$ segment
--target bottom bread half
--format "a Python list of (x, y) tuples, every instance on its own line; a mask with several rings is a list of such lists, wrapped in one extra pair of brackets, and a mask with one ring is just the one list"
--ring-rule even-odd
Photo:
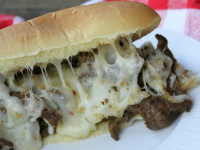
[[(91, 138), (95, 138), (96, 137), (104, 134), (108, 134), (109, 132), (108, 128), (108, 124), (110, 120), (106, 120), (101, 122), (96, 125), (96, 130), (93, 131), (87, 138), (83, 139), (79, 139), (69, 136), (65, 136), (57, 134), (58, 133), (49, 136), (43, 139), (43, 145), (47, 145), (59, 143), (63, 142), (66, 143), (71, 143), (79, 140), (83, 140)], [(137, 115), (130, 120), (129, 122), (124, 122), (126, 123), (121, 124), (121, 130), (122, 130), (127, 127), (131, 125), (137, 120), (142, 120), (143, 118), (139, 114)]]

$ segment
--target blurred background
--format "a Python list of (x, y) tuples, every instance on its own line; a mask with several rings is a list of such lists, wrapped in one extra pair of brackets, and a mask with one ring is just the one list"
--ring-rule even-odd
[(0, 14), (10, 14), (20, 16), (26, 20), (34, 18), (47, 13), (50, 12), (58, 10), (75, 6), (79, 5), (87, 1), (88, 0), (0, 0)]

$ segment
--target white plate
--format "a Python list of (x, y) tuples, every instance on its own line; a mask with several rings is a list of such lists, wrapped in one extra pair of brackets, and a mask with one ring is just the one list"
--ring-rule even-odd
[[(188, 92), (192, 98), (194, 102), (194, 104), (190, 113), (183, 113), (173, 124), (166, 128), (157, 131), (153, 131), (146, 128), (143, 121), (137, 121), (131, 126), (125, 129), (120, 135), (120, 140), (116, 142), (111, 138), (109, 134), (90, 139), (79, 141), (72, 143), (61, 143), (53, 145), (46, 146), (41, 150), (81, 150), (85, 149), (90, 150), (111, 150), (109, 149), (118, 150), (127, 150), (131, 149), (136, 150), (150, 150), (154, 149), (159, 150), (167, 150), (171, 149), (180, 150), (186, 150), (190, 149), (195, 150), (200, 149), (200, 86)], [(193, 39), (180, 34), (176, 33), (166, 30), (160, 29), (156, 29), (155, 31), (139, 40), (140, 41), (135, 42), (136, 46), (139, 46), (146, 41), (151, 41), (155, 47), (157, 43), (155, 36), (155, 34), (159, 33), (166, 37), (168, 40), (169, 49), (173, 52), (174, 55), (177, 60), (183, 67), (198, 73), (200, 72), (200, 43)]]

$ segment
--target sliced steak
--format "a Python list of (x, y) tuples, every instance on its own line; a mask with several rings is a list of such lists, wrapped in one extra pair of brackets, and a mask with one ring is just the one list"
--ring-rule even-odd
[[(46, 105), (45, 106), (42, 111), (41, 117), (37, 119), (39, 120), (38, 121), (40, 126), (40, 133), (42, 138), (47, 137), (49, 135), (48, 128), (49, 127), (47, 123), (43, 120), (46, 119), (54, 128), (55, 130), (57, 126), (59, 121), (61, 120), (62, 116), (62, 115), (59, 110), (55, 109), (52, 108)], [(54, 89), (50, 92), (52, 92), (58, 95), (58, 96), (62, 96), (62, 94), (58, 89)]]
[(41, 117), (44, 119), (46, 119), (53, 127), (57, 127), (57, 125), (59, 121), (62, 117), (61, 113), (57, 110), (49, 107), (47, 106), (46, 105), (42, 111)]
[(137, 112), (139, 105), (129, 105), (125, 111), (122, 117), (121, 118), (117, 118), (111, 119), (110, 123), (108, 124), (108, 128), (111, 135), (113, 139), (117, 140), (115, 141), (119, 140), (118, 133), (119, 135), (120, 129), (120, 124), (124, 122), (127, 122), (136, 115), (138, 114), (138, 110)]
[(156, 34), (156, 37), (158, 41), (157, 48), (158, 49), (164, 53), (166, 55), (172, 59), (173, 63), (171, 68), (171, 72), (175, 74), (175, 69), (177, 60), (175, 59), (172, 53), (169, 49), (168, 47), (168, 43), (167, 39), (163, 36), (158, 34)]
[(13, 143), (2, 138), (0, 138), (0, 149), (13, 150), (14, 145), (13, 144)]
[(164, 98), (160, 96), (151, 96), (147, 98), (146, 98), (140, 103), (139, 112), (145, 121), (146, 127), (152, 130), (155, 130), (163, 128), (171, 124), (180, 114), (180, 113), (184, 111), (189, 112), (191, 108), (192, 104), (193, 103), (189, 100), (186, 100), (180, 103), (174, 103), (170, 102)]
[(147, 43), (144, 47), (143, 45), (140, 49), (137, 49), (138, 54), (143, 58), (144, 58), (145, 61), (150, 57), (148, 56), (155, 55), (155, 52), (153, 51), (155, 51), (153, 46), (151, 44)]
[(145, 121), (146, 127), (152, 130), (155, 130), (163, 128), (169, 125), (184, 111), (189, 112), (193, 103), (189, 100), (186, 100), (180, 103), (173, 103), (160, 96), (150, 96), (150, 97), (143, 99), (140, 104), (134, 105), (129, 105), (125, 111), (122, 118), (113, 118), (108, 125), (108, 128), (111, 135), (113, 139), (118, 140), (119, 140), (118, 133), (119, 135), (120, 130), (120, 126), (123, 122), (127, 122), (136, 115), (139, 114), (142, 116)]

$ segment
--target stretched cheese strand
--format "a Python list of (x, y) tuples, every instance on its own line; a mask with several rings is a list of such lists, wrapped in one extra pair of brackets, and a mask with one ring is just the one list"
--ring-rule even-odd
[(55, 66), (57, 70), (62, 83), (62, 86), (65, 87), (66, 87), (65, 80), (64, 82), (63, 72), (61, 67), (61, 63), (62, 62), (58, 61), (53, 63)]
[[(42, 74), (45, 85), (45, 88), (48, 88), (46, 89), (50, 88), (50, 82), (47, 78), (44, 72), (45, 68), (41, 67), (40, 67)], [(46, 71), (45, 70), (45, 72), (46, 72)]]

